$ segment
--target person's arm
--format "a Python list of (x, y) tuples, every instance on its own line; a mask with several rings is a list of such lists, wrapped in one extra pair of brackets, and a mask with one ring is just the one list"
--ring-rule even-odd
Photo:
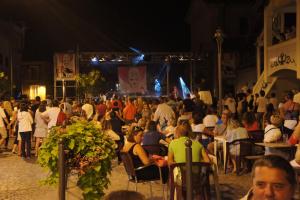
[(297, 143), (298, 143), (298, 142), (300, 138), (300, 123), (298, 123), (293, 132), (293, 133), (289, 139), (289, 140), (288, 142), (293, 145)]
[(149, 165), (151, 163), (149, 158), (148, 157), (146, 153), (140, 144), (136, 144), (133, 150), (134, 154), (138, 156), (144, 165)]
[(6, 122), (4, 123), (8, 125), (9, 123), (5, 113), (3, 109), (1, 109), (1, 114), (0, 112), (2, 119)]
[(169, 166), (175, 163), (174, 157), (174, 153), (170, 151), (168, 153), (168, 164)]
[(210, 160), (204, 148), (202, 148), (201, 152), (201, 156), (203, 160), (203, 162), (209, 163), (210, 161)]

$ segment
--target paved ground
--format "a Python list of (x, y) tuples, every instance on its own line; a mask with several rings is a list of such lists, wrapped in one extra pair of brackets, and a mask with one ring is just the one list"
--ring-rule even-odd
[[(39, 182), (39, 180), (43, 179), (48, 173), (41, 168), (40, 168), (35, 159), (27, 160), (23, 160), (19, 157), (9, 152), (0, 153), (0, 200), (54, 200), (58, 199), (58, 194), (57, 187), (42, 186)], [(219, 179), (221, 190), (222, 200), (231, 199), (238, 199), (245, 194), (250, 186), (250, 174), (239, 176), (233, 174), (225, 175), (220, 171)], [(123, 189), (126, 189), (127, 185), (127, 177), (122, 165), (118, 165), (113, 162), (113, 171), (110, 179), (111, 181), (111, 185), (106, 192)], [(77, 177), (71, 177), (68, 184), (67, 199), (70, 200), (75, 200), (82, 199), (81, 193), (75, 183)], [(160, 184), (154, 182), (153, 189), (154, 199), (162, 199), (162, 188)], [(138, 191), (144, 194), (149, 199), (150, 195), (149, 184), (138, 184)], [(134, 190), (134, 185), (131, 183), (129, 189)]]

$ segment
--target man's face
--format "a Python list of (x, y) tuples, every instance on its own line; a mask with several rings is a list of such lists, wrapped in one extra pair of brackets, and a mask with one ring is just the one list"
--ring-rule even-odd
[(286, 172), (277, 168), (261, 167), (256, 167), (255, 169), (253, 181), (253, 200), (291, 200), (293, 196), (294, 192), (294, 188), (288, 181)]

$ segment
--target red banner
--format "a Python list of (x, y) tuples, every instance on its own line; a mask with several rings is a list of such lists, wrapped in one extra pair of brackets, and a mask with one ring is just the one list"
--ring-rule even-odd
[(145, 93), (147, 89), (146, 78), (146, 67), (144, 66), (140, 67), (120, 67), (118, 68), (118, 72), (120, 88), (121, 92), (126, 93), (140, 93), (144, 94)]

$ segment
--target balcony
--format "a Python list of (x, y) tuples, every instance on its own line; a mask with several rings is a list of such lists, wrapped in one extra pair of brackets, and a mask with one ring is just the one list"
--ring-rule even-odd
[(295, 71), (297, 71), (296, 62), (296, 38), (292, 38), (294, 39), (287, 40), (272, 46), (268, 47), (268, 55), (267, 59), (268, 65), (268, 75), (270, 76), (274, 73), (282, 69), (287, 69)]

